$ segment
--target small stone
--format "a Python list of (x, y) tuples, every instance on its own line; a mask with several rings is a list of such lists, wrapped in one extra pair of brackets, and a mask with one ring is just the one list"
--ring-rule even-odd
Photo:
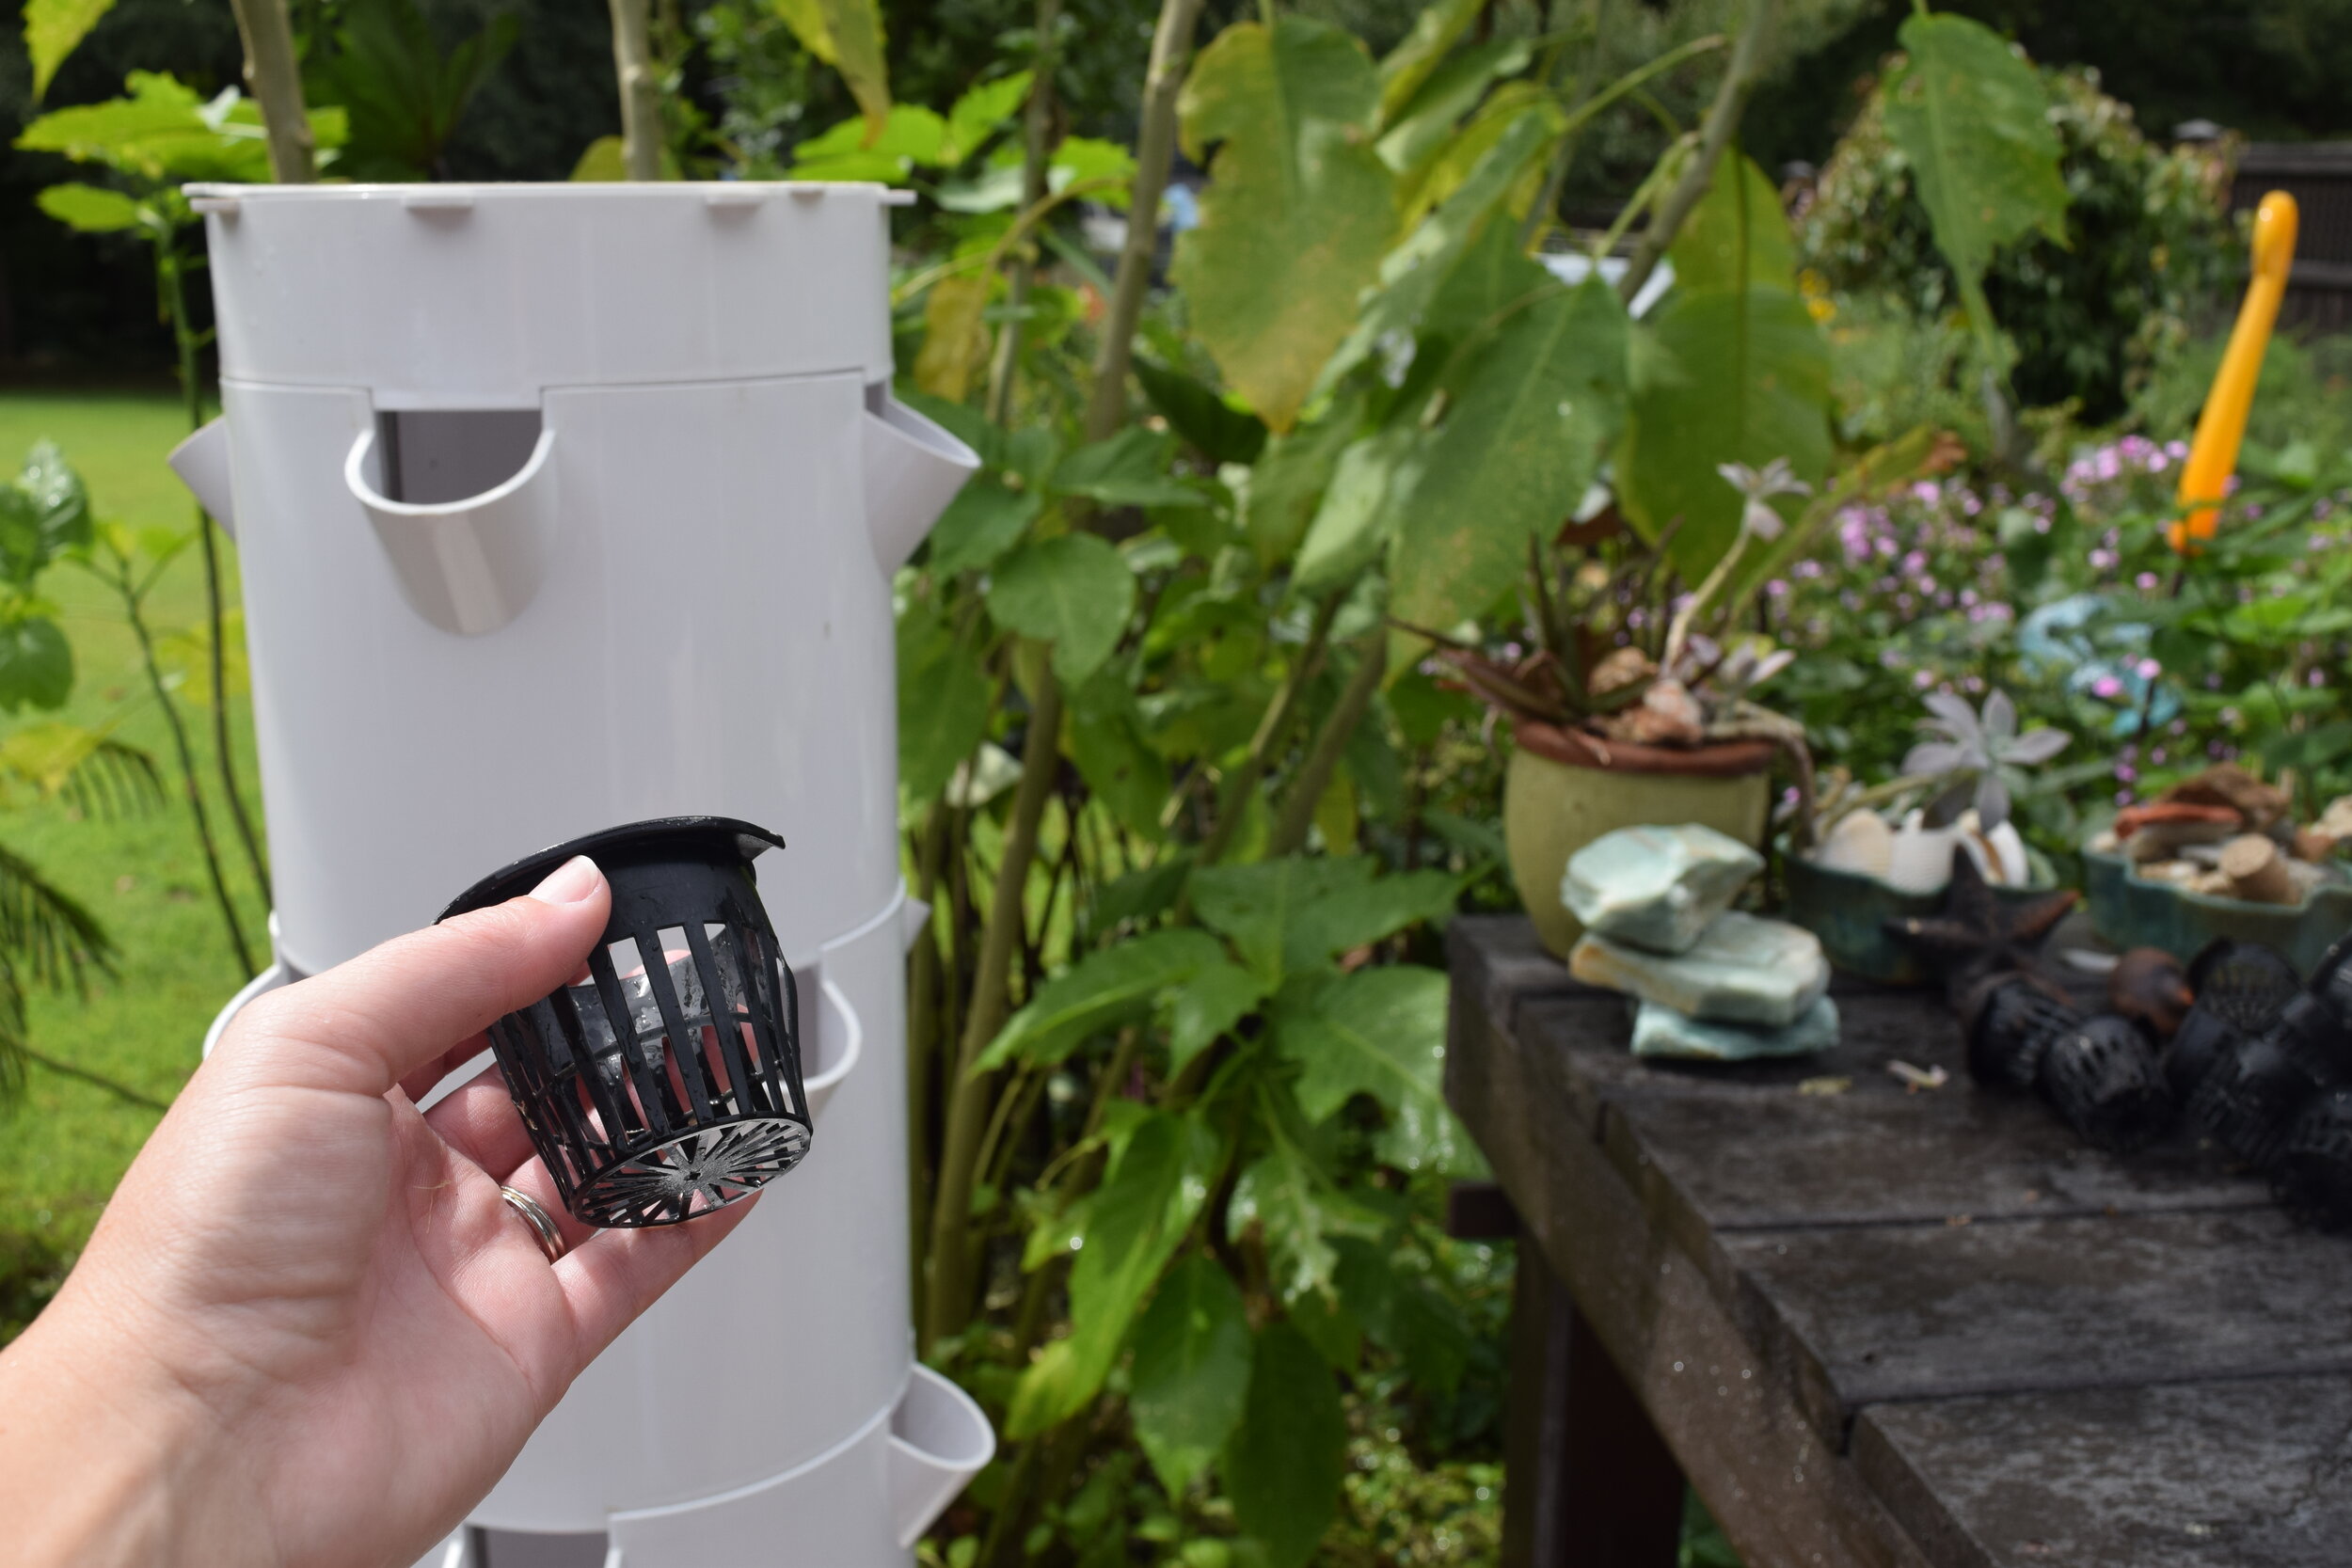
[(1823, 995), (1791, 1025), (1776, 1028), (1698, 1020), (1646, 1000), (1637, 1004), (1631, 1049), (1636, 1055), (1731, 1061), (1817, 1053), (1836, 1044), (1839, 1031), (1838, 1012), (1835, 1001)]
[(1587, 983), (1622, 990), (1702, 1020), (1783, 1027), (1801, 1020), (1825, 993), (1831, 972), (1815, 934), (1789, 923), (1733, 911), (1719, 915), (1689, 952), (1672, 956), (1650, 953), (1590, 933), (1571, 952), (1569, 967), (1575, 977)]
[(1587, 845), (1568, 861), (1562, 887), (1563, 903), (1589, 930), (1634, 946), (1669, 954), (1686, 952), (1763, 864), (1755, 849), (1720, 832), (1695, 823), (1678, 826), (1639, 826), (1613, 831)]

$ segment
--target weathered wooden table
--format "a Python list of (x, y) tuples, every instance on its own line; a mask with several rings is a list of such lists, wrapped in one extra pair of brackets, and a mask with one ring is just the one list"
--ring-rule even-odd
[[(1518, 916), (1455, 921), (1447, 1095), (1488, 1157), (1522, 1228), (1505, 1505), (1507, 1564), (1668, 1568), (1685, 1475), (1751, 1567), (2023, 1564), (2090, 1568), (2352, 1565), (2352, 1239), (2298, 1232), (2271, 1205), (2261, 1182), (2229, 1173), (2186, 1140), (2125, 1159), (2087, 1150), (2036, 1102), (1985, 1094), (1965, 1079), (1957, 1027), (1931, 992), (1839, 990), (1844, 1041), (1828, 1056), (1741, 1067), (1662, 1065), (1631, 1057), (1625, 999), (1577, 985)], [(1894, 1059), (1951, 1073), (1943, 1089), (1909, 1092), (1885, 1068)]]

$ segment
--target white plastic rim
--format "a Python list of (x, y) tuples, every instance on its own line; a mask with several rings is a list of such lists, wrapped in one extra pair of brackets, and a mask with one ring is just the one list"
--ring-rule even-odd
[(914, 1366), (907, 1389), (892, 1414), (890, 1446), (891, 1504), (900, 1547), (910, 1548), (968, 1481), (994, 1457), (995, 1434), (982, 1408), (961, 1386), (927, 1366)]
[(804, 1075), (803, 1087), (813, 1123), (829, 1100), (856, 1069), (864, 1053), (864, 1031), (856, 1008), (840, 988), (820, 975), (818, 988), (829, 1023), (839, 1030), (837, 1037), (829, 1028), (821, 1033), (826, 1056), (816, 1075)]
[(551, 388), (852, 372), (870, 384), (890, 378), (888, 189), (872, 183), (663, 182), (619, 184), (571, 183), (249, 186), (199, 184), (186, 190), (205, 218), (223, 374), (234, 379), (315, 387), (366, 387), (381, 408), (516, 406)]

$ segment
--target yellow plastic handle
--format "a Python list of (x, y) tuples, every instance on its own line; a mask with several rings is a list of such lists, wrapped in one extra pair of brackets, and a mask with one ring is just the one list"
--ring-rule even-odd
[(2260, 371), (2292, 266), (2300, 214), (2294, 198), (2276, 190), (2265, 196), (2255, 215), (2252, 247), (2253, 276), (2199, 421), (2176, 494), (2185, 515), (2169, 528), (2169, 538), (2173, 550), (2189, 554), (2195, 541), (2213, 538), (2230, 476), (2233, 473)]

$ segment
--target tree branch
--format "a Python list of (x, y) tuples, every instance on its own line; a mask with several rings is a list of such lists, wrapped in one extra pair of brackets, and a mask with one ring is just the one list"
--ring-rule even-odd
[(1763, 67), (1764, 49), (1778, 0), (1749, 0), (1748, 12), (1723, 80), (1701, 125), (1699, 149), (1644, 231), (1616, 290), (1629, 306), (1646, 282), (1692, 211), (1708, 188), (1721, 157), (1732, 139)]
[(1358, 665), (1341, 697), (1320, 729), (1308, 756), (1291, 783), (1290, 791), (1267, 847), (1269, 860), (1295, 852), (1305, 844), (1317, 807), (1349, 740), (1369, 707), (1386, 669), (1386, 625), (1367, 635), (1359, 648)]
[(926, 1348), (961, 1329), (971, 1307), (971, 1263), (966, 1241), (973, 1185), (989, 1112), (989, 1083), (969, 1070), (1009, 1015), (1009, 964), (1025, 924), (1024, 893), (1038, 842), (1038, 830), (1057, 770), (1062, 698), (1049, 661), (1042, 661), (1023, 752), (1023, 772), (1008, 826), (976, 967), (974, 990), (953, 1067), (944, 1147), (931, 1217), (923, 1343)]
[(261, 109), (273, 180), (280, 183), (309, 183), (316, 180), (315, 141), (305, 107), (299, 64), (285, 0), (232, 0), (232, 8), (246, 55), (245, 73), (247, 87)]
[(1133, 341), (1156, 255), (1159, 206), (1169, 175), (1177, 139), (1177, 103), (1203, 0), (1163, 0), (1153, 39), (1143, 98), (1127, 230), (1092, 370), (1084, 437), (1091, 443), (1116, 434), (1124, 421)]
[(653, 182), (661, 179), (660, 157), (661, 142), (660, 84), (652, 56), (649, 9), (645, 0), (609, 0), (614, 57), (623, 127), (624, 156), (628, 179), (633, 182)]

